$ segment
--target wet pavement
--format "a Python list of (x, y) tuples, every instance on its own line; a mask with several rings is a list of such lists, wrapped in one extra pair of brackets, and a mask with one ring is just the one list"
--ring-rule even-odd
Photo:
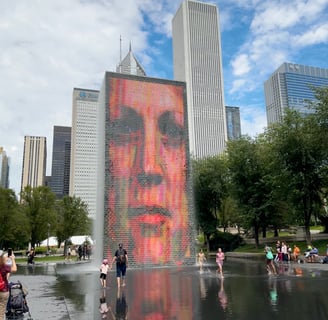
[[(213, 319), (238, 320), (253, 320), (256, 313), (258, 319), (289, 319), (295, 316), (299, 320), (311, 318), (318, 320), (328, 319), (328, 307), (326, 301), (326, 290), (328, 283), (328, 265), (316, 263), (302, 264), (282, 264), (278, 266), (279, 276), (271, 277), (266, 274), (264, 259), (245, 259), (228, 257), (224, 267), (225, 276), (224, 280), (217, 276), (214, 260), (208, 262), (203, 273), (199, 272), (197, 266), (176, 268), (128, 269), (126, 287), (118, 289), (116, 285), (115, 270), (111, 271), (108, 276), (108, 286), (104, 291), (100, 286), (98, 265), (91, 262), (59, 264), (37, 264), (33, 266), (18, 265), (18, 272), (10, 277), (13, 282), (20, 280), (28, 290), (27, 300), (33, 320), (51, 319), (56, 320), (76, 319), (83, 320), (113, 319), (152, 320), (209, 320)], [(24, 319), (28, 319), (27, 313)]]

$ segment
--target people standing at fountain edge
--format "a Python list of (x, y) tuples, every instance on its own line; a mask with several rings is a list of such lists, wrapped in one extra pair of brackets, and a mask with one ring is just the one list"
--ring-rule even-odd
[(203, 270), (203, 265), (206, 260), (205, 254), (204, 253), (202, 249), (200, 249), (200, 252), (198, 254), (198, 261), (200, 269), (199, 271), (202, 272)]
[[(6, 308), (9, 296), (9, 288), (8, 279), (10, 274), (16, 272), (17, 268), (15, 260), (15, 257), (12, 253), (10, 257), (7, 256), (7, 255), (4, 251), (0, 250), (0, 319), (4, 319), (6, 310)], [(11, 259), (11, 265), (9, 264), (8, 263), (8, 259)]]
[(104, 259), (100, 267), (100, 282), (103, 288), (106, 288), (107, 286), (107, 279), (106, 281), (108, 271), (109, 271), (108, 259)]
[(128, 263), (128, 257), (127, 252), (124, 248), (122, 242), (121, 244), (120, 242), (119, 247), (116, 251), (111, 264), (111, 268), (112, 270), (113, 263), (116, 262), (116, 271), (117, 283), (118, 287), (126, 285), (125, 281), (126, 271)]
[(300, 250), (298, 246), (295, 244), (294, 246), (293, 253), (292, 258), (293, 256), (293, 261), (297, 262), (300, 254)]
[(218, 250), (216, 254), (216, 262), (218, 266), (218, 269), (217, 271), (220, 275), (222, 279), (223, 277), (223, 262), (225, 258), (224, 252), (223, 252), (221, 248), (218, 248)]

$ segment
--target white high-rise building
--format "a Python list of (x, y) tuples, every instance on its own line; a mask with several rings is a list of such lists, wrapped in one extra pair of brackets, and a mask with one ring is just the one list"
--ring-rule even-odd
[(34, 188), (40, 186), (45, 186), (46, 167), (47, 149), (46, 141), (46, 137), (32, 136), (24, 136), (24, 141), (23, 164), (22, 169), (21, 192), (27, 186)]
[(98, 99), (99, 91), (87, 89), (74, 88), (73, 92), (72, 125), (71, 148), (70, 180), (69, 195), (78, 197), (88, 205), (89, 218), (95, 218), (96, 212), (97, 168), (98, 147), (97, 138), (97, 119)]
[(221, 43), (219, 27), (219, 18), (218, 9), (215, 5), (196, 1), (184, 0), (179, 8), (172, 21), (173, 47), (174, 80), (185, 81), (187, 88), (188, 117), (189, 131), (190, 151), (196, 158), (216, 155), (223, 152), (226, 146), (227, 136), (224, 96), (223, 74), (221, 56)]

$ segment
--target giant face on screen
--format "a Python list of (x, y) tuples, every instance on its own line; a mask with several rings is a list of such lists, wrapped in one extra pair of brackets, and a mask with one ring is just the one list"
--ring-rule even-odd
[(109, 172), (105, 184), (106, 202), (105, 229), (105, 249), (108, 256), (113, 255), (118, 243), (123, 243), (128, 253), (129, 262), (138, 266), (149, 265), (180, 264), (190, 257), (191, 230), (189, 165), (188, 156), (188, 134), (186, 108), (185, 85), (181, 82), (148, 78), (125, 76), (118, 74), (111, 73), (107, 80), (108, 92), (106, 112), (106, 166), (105, 170)]

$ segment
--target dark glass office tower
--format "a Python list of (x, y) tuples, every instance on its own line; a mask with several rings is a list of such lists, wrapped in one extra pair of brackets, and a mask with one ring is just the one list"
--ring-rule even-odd
[(240, 138), (241, 136), (241, 129), (240, 116), (240, 112), (239, 107), (230, 106), (226, 106), (226, 114), (227, 130), (228, 140), (235, 140)]
[(61, 198), (64, 196), (69, 194), (70, 164), (71, 142), (71, 127), (58, 126), (54, 126), (53, 137), (52, 167), (52, 172), (50, 185), (53, 192), (56, 194), (57, 198)]
[(264, 84), (265, 99), (268, 125), (278, 122), (281, 122), (286, 108), (296, 110), (305, 115), (313, 111), (308, 108), (309, 102), (315, 100), (314, 92), (313, 92), (312, 87), (328, 87), (328, 69), (290, 63), (285, 62), (274, 72)]

